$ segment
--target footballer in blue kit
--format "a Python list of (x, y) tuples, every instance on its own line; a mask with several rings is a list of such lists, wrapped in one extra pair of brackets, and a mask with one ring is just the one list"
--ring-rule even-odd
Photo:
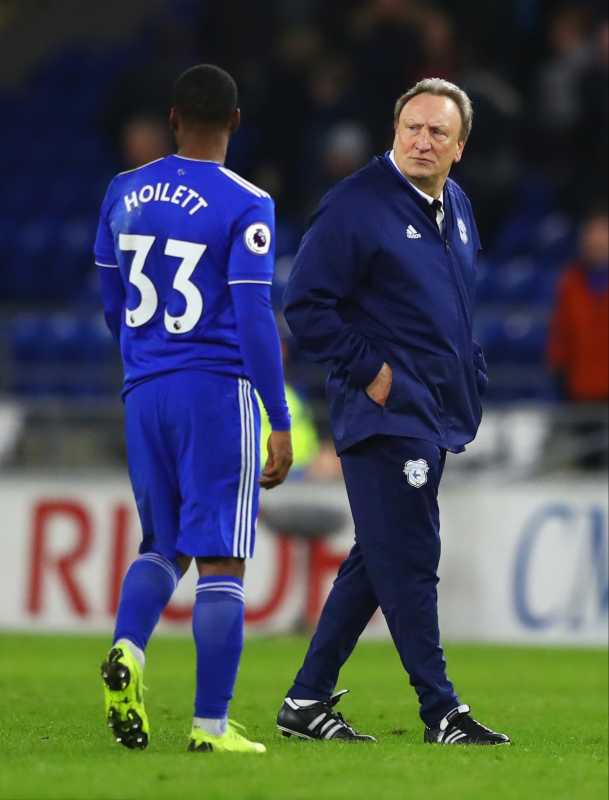
[[(189, 750), (264, 753), (264, 745), (248, 741), (227, 719), (243, 643), (243, 593), (244, 559), (253, 557), (259, 486), (270, 489), (284, 481), (292, 461), (289, 415), (285, 398), (279, 341), (270, 299), (274, 259), (274, 206), (271, 196), (224, 166), (229, 138), (239, 125), (238, 90), (231, 76), (213, 65), (200, 65), (185, 72), (176, 83), (170, 119), (178, 152), (113, 178), (102, 205), (95, 247), (105, 318), (120, 347), (124, 368), (125, 424), (129, 471), (142, 527), (141, 553), (125, 575), (112, 647), (102, 666), (107, 721), (117, 741), (129, 748), (146, 748), (151, 733), (141, 694), (146, 645), (180, 578), (195, 558), (199, 574), (193, 617), (193, 632), (197, 653), (197, 687)], [(271, 425), (266, 466), (260, 475), (260, 416), (254, 388), (263, 400)]]

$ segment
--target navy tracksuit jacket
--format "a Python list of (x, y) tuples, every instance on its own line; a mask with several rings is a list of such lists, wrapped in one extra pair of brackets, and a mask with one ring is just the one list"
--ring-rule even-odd
[[(334, 439), (339, 453), (355, 526), (355, 545), (338, 573), (304, 662), (288, 695), (296, 699), (327, 700), (334, 690), (340, 670), (377, 607), (381, 607), (404, 666), (419, 697), (421, 718), (431, 727), (460, 702), (446, 674), (438, 627), (436, 586), (440, 552), (438, 492), (447, 450), (458, 452), (474, 438), (481, 418), (480, 394), (486, 384), (486, 369), (481, 349), (472, 341), (472, 310), (479, 239), (469, 200), (455, 182), (448, 180), (444, 188), (444, 226), (441, 234), (429, 203), (406, 181), (387, 156), (377, 157), (357, 173), (340, 183), (323, 199), (302, 242), (285, 295), (285, 315), (299, 347), (311, 359), (330, 363), (327, 388)], [(393, 369), (393, 383), (385, 407), (376, 404), (364, 391), (386, 361)]]
[[(422, 438), (457, 453), (474, 438), (481, 418), (479, 388), (485, 381), (482, 353), (472, 339), (472, 310), (475, 282), (475, 264), (480, 244), (470, 202), (458, 185), (449, 179), (444, 188), (445, 231), (441, 234), (427, 204), (385, 156), (373, 159), (368, 165), (336, 186), (322, 201), (303, 240), (285, 295), (285, 316), (302, 352), (313, 360), (330, 362), (331, 370), (327, 382), (332, 428), (338, 453), (375, 433)], [(385, 360), (393, 369), (393, 384), (385, 408), (375, 405), (363, 391), (380, 369)]]

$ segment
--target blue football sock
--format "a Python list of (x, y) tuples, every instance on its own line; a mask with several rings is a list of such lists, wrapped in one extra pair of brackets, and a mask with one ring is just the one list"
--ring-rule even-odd
[(226, 718), (236, 678), (243, 645), (244, 598), (242, 581), (237, 578), (215, 576), (200, 578), (198, 582), (192, 624), (197, 656), (197, 680), (194, 717), (198, 718), (221, 719)]
[(123, 581), (113, 642), (127, 638), (143, 651), (145, 648), (162, 612), (168, 603), (177, 585), (180, 576), (177, 566), (164, 557), (156, 553), (147, 553), (140, 556), (132, 563)]

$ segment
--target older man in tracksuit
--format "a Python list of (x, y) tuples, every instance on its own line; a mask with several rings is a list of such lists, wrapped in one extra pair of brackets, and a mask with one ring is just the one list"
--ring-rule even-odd
[(334, 708), (343, 693), (333, 695), (340, 670), (376, 609), (380, 605), (402, 662), (417, 693), (427, 742), (450, 744), (505, 744), (509, 737), (493, 732), (472, 718), (467, 705), (461, 704), (446, 674), (437, 618), (437, 571), (440, 554), (438, 491), (447, 451), (458, 453), (474, 438), (481, 418), (480, 395), (487, 381), (483, 354), (472, 338), (472, 312), (479, 239), (470, 202), (458, 185), (447, 177), (453, 163), (460, 160), (472, 123), (472, 106), (465, 92), (440, 78), (422, 81), (397, 101), (394, 148), (336, 186), (321, 202), (299, 251), (285, 296), (285, 315), (299, 347), (310, 358), (330, 364), (327, 387), (333, 433), (343, 472), (355, 525), (355, 545), (340, 569), (305, 659), (279, 713), (277, 723), (283, 735), (314, 739), (375, 740), (354, 730)]

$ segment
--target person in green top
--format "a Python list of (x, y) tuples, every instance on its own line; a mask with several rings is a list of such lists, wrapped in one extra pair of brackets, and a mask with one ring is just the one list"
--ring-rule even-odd
[[(303, 472), (313, 463), (320, 452), (320, 442), (316, 429), (311, 408), (290, 385), (286, 384), (285, 389), (286, 398), (292, 422), (292, 437), (293, 459), (292, 472), (297, 471)], [(261, 442), (267, 441), (271, 429), (268, 418), (265, 412), (261, 414)], [(261, 456), (264, 461), (265, 454), (261, 452)], [(261, 411), (263, 407), (261, 403)]]

